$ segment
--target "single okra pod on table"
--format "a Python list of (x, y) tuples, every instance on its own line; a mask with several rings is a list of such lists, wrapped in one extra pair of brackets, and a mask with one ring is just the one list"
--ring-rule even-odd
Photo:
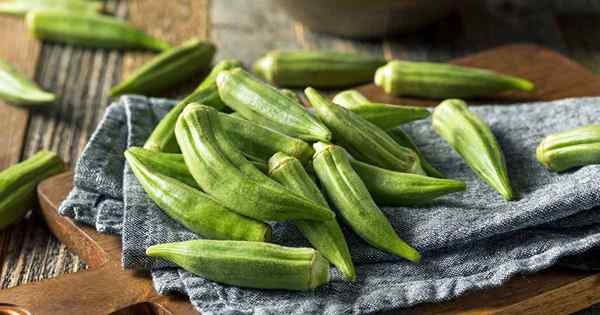
[(257, 61), (254, 66), (254, 71), (265, 80), (277, 86), (303, 88), (309, 86), (313, 86), (321, 88), (334, 88), (345, 87), (371, 81), (377, 68), (385, 64), (384, 59), (354, 53), (318, 51), (272, 51)]
[(303, 108), (297, 105), (298, 103), (275, 88), (268, 85), (253, 77), (243, 69), (239, 68), (220, 72), (217, 78), (217, 86), (222, 100), (230, 107), (247, 119), (276, 130), (288, 135), (310, 141), (317, 140), (330, 141), (331, 133), (322, 123)]
[(26, 18), (27, 26), (34, 36), (39, 39), (68, 44), (86, 47), (124, 49), (128, 48), (137, 49), (146, 49), (156, 51), (162, 51), (171, 48), (169, 44), (155, 37), (149, 35), (141, 30), (122, 20), (108, 16), (83, 14), (61, 11), (48, 11), (33, 11), (27, 14)]
[(226, 207), (243, 215), (260, 220), (287, 220), (292, 219), (329, 220), (335, 217), (334, 213), (329, 209), (290, 191), (278, 183), (264, 175), (249, 162), (243, 156), (226, 137), (222, 128), (217, 111), (213, 108), (197, 104), (190, 104), (179, 117), (176, 127), (176, 136), (187, 166), (195, 180), (202, 189)]
[(558, 172), (564, 171), (575, 167), (596, 164), (600, 164), (600, 125), (588, 125), (549, 135), (538, 145), (536, 152), (536, 157), (541, 164), (550, 170)]
[(310, 248), (295, 248), (260, 242), (199, 240), (160, 244), (151, 246), (146, 251), (147, 256), (159, 257), (172, 262), (190, 272), (206, 279), (216, 282), (243, 287), (266, 289), (307, 290), (313, 289), (329, 282), (329, 264), (318, 251)]
[(395, 60), (377, 70), (375, 77), (375, 84), (381, 87), (389, 94), (400, 96), (411, 96), (440, 99), (449, 98), (466, 98), (489, 95), (508, 90), (532, 91), (535, 87), (530, 81), (517, 77), (499, 74), (493, 71), (450, 64), (423, 62), (415, 62)]
[(111, 89), (110, 94), (112, 97), (127, 94), (139, 94), (144, 95), (151, 94), (155, 94), (176, 85), (202, 73), (209, 67), (216, 50), (214, 44), (196, 39), (191, 39), (182, 44), (181, 46), (165, 51), (135, 71), (126, 79)]
[[(346, 279), (353, 281), (356, 279), (356, 273), (345, 238), (339, 225), (336, 220), (330, 220), (321, 222), (304, 220), (296, 220), (294, 222), (300, 231), (308, 240), (321, 254), (341, 271)], [(295, 158), (282, 153), (277, 153), (269, 159), (269, 172), (270, 176), (286, 187), (324, 206), (329, 206), (318, 187), (305, 170), (300, 162)]]
[[(193, 232), (203, 237), (213, 239), (259, 241), (269, 241), (271, 237), (271, 229), (269, 225), (264, 223), (238, 214), (224, 207), (213, 198), (173, 176), (168, 171), (178, 162), (171, 162), (150, 151), (139, 148), (132, 147), (125, 152), (127, 161), (141, 185), (149, 196), (167, 215)], [(166, 167), (159, 164), (168, 163)]]
[(96, 1), (74, 0), (14, 0), (8, 1), (0, 2), (0, 13), (18, 16), (25, 16), (29, 11), (46, 10), (67, 11), (82, 14), (94, 14), (102, 10), (102, 3)]
[(446, 178), (446, 176), (427, 161), (424, 156), (420, 150), (413, 141), (404, 130), (400, 127), (390, 129), (386, 132), (399, 144), (404, 147), (410, 148), (416, 153), (419, 158), (422, 167), (425, 172), (428, 176), (439, 178)]
[(22, 219), (37, 203), (36, 187), (40, 182), (49, 177), (65, 170), (64, 165), (61, 159), (55, 153), (48, 151), (40, 151), (28, 159), (12, 166), (0, 172), (0, 230)]
[(326, 191), (329, 198), (335, 205), (344, 219), (360, 237), (375, 247), (414, 262), (419, 262), (421, 257), (418, 251), (399, 238), (396, 232), (383, 213), (376, 205), (363, 181), (351, 166), (347, 153), (341, 146), (319, 143), (314, 144), (316, 152), (312, 163), (319, 179)]
[(387, 169), (420, 174), (424, 174), (420, 164), (419, 158), (413, 150), (401, 146), (397, 143), (383, 130), (356, 114), (345, 108), (331, 102), (312, 88), (307, 88), (305, 93), (313, 107), (316, 114), (326, 125), (332, 131), (334, 140), (339, 142), (350, 151), (353, 156), (361, 160)]
[(30, 80), (11, 65), (0, 59), (0, 99), (1, 99), (15, 105), (26, 105), (30, 106), (46, 104), (54, 102), (56, 98), (54, 94), (44, 91), (35, 83)]
[(473, 171), (493, 188), (497, 190), (506, 200), (512, 200), (514, 196), (508, 175), (506, 164), (502, 151), (489, 127), (476, 115), (468, 109), (464, 101), (456, 99), (452, 99), (444, 101), (434, 109), (432, 119), (433, 129), (445, 140), (451, 145), (454, 149), (465, 161)]
[(393, 171), (385, 169), (355, 160), (350, 160), (351, 165), (362, 180), (373, 198), (377, 204), (385, 206), (408, 206), (426, 203), (431, 201), (436, 198), (452, 193), (466, 190), (466, 186), (464, 182), (458, 180), (444, 179)]
[(216, 76), (223, 70), (235, 68), (241, 66), (241, 62), (233, 59), (228, 59), (222, 61), (215, 66), (203, 81), (190, 95), (173, 107), (165, 117), (160, 121), (144, 144), (144, 148), (155, 151), (177, 152), (179, 149), (175, 137), (175, 125), (178, 117), (188, 104), (195, 102), (210, 106), (220, 111), (226, 110), (227, 108), (220, 98), (216, 84)]
[(428, 118), (431, 113), (426, 108), (420, 107), (410, 106), (392, 105), (388, 104), (371, 102), (356, 90), (348, 90), (338, 93), (334, 98), (332, 102), (346, 108), (359, 115), (368, 121), (376, 125), (382, 129), (387, 130), (412, 121)]

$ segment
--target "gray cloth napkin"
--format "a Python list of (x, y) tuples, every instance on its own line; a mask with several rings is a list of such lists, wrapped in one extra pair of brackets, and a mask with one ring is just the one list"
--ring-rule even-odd
[[(349, 229), (343, 226), (357, 268), (358, 280), (354, 283), (343, 281), (339, 272), (332, 268), (332, 282), (311, 292), (296, 292), (245, 289), (213, 283), (163, 262), (144, 256), (145, 249), (152, 244), (199, 238), (169, 218), (149, 199), (124, 161), (123, 152), (128, 146), (141, 146), (158, 121), (174, 105), (173, 101), (128, 95), (109, 107), (101, 123), (89, 142), (76, 167), (74, 189), (60, 207), (60, 213), (96, 227), (99, 231), (121, 234), (123, 242), (123, 264), (125, 268), (151, 269), (155, 287), (160, 293), (179, 292), (187, 294), (196, 308), (204, 313), (242, 314), (369, 313), (454, 298), (470, 290), (498, 286), (515, 274), (533, 272), (549, 267), (560, 257), (580, 253), (600, 243), (600, 212), (593, 208), (600, 205), (600, 165), (589, 166), (559, 174), (549, 172), (541, 167), (535, 159), (535, 147), (545, 135), (586, 124), (600, 123), (600, 98), (583, 98), (531, 104), (478, 106), (472, 109), (489, 123), (505, 154), (514, 189), (518, 194), (517, 201), (507, 202), (475, 176), (454, 151), (432, 131), (429, 119), (406, 125), (406, 131), (411, 134), (430, 162), (450, 177), (465, 180), (469, 189), (465, 192), (446, 196), (426, 206), (411, 208), (382, 208), (401, 237), (417, 247), (423, 254), (423, 262), (417, 266), (368, 246)], [(273, 223), (274, 242), (290, 246), (309, 246), (294, 226), (287, 222)]]

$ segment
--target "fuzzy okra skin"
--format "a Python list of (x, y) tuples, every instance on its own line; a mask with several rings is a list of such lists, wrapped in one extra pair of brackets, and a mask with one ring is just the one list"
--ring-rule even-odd
[(363, 181), (352, 167), (348, 157), (348, 153), (340, 146), (318, 142), (314, 144), (316, 152), (313, 161), (313, 166), (327, 194), (345, 220), (360, 237), (375, 247), (414, 262), (419, 262), (421, 257), (418, 251), (399, 238), (396, 232), (383, 213), (376, 205)]
[(275, 88), (263, 83), (241, 68), (221, 72), (217, 77), (217, 86), (222, 100), (230, 107), (247, 119), (274, 129), (288, 135), (310, 141), (318, 140), (329, 141), (332, 133), (322, 123), (303, 108), (298, 103)]
[[(191, 231), (201, 236), (212, 239), (241, 240), (262, 242), (271, 240), (271, 229), (268, 224), (240, 215), (224, 207), (213, 198), (173, 176), (168, 172), (171, 167), (176, 166), (177, 162), (171, 162), (150, 151), (134, 147), (127, 150), (125, 154), (128, 163), (142, 186), (152, 200), (170, 217), (184, 226)], [(170, 165), (165, 167), (163, 163)]]
[(0, 230), (20, 220), (37, 203), (36, 190), (38, 183), (51, 176), (59, 173), (65, 170), (63, 162), (55, 153), (48, 151), (40, 151), (28, 159), (12, 166), (0, 172)]
[(179, 150), (175, 137), (175, 125), (178, 118), (188, 104), (195, 102), (210, 106), (220, 111), (226, 110), (227, 108), (220, 98), (217, 88), (216, 81), (216, 76), (223, 70), (241, 67), (241, 62), (234, 59), (226, 59), (217, 64), (199, 86), (188, 96), (171, 109), (159, 123), (144, 144), (144, 148), (152, 151), (178, 152)]
[[(356, 277), (356, 273), (345, 238), (339, 225), (336, 220), (331, 220), (320, 222), (305, 220), (296, 220), (294, 222), (300, 231), (319, 252), (342, 272), (345, 278), (351, 281), (355, 281)], [(316, 184), (307, 173), (298, 159), (279, 152), (272, 156), (269, 160), (269, 172), (270, 176), (286, 187), (324, 206), (328, 206), (324, 197)]]
[(355, 53), (319, 51), (272, 51), (257, 61), (254, 65), (254, 71), (264, 79), (278, 86), (303, 88), (309, 86), (313, 86), (321, 88), (336, 88), (349, 86), (371, 81), (377, 68), (385, 64), (385, 60)]
[(202, 189), (226, 207), (243, 215), (260, 220), (274, 220), (279, 221), (292, 219), (329, 220), (335, 217), (334, 213), (327, 208), (292, 192), (262, 173), (243, 157), (223, 132), (217, 111), (210, 107), (197, 104), (190, 104), (179, 117), (175, 130), (177, 139), (187, 166), (195, 180)]
[(432, 114), (426, 109), (421, 107), (394, 105), (371, 102), (356, 90), (347, 90), (337, 94), (333, 99), (333, 103), (337, 104), (354, 112), (382, 129), (387, 130), (409, 122), (427, 118)]
[(476, 115), (470, 111), (464, 101), (456, 99), (450, 99), (444, 101), (435, 108), (432, 117), (433, 130), (451, 145), (454, 149), (465, 161), (474, 172), (502, 195), (507, 200), (512, 200), (514, 197), (508, 174), (506, 164), (502, 151), (489, 127)]
[(11, 65), (0, 59), (0, 99), (1, 99), (15, 105), (23, 105), (30, 106), (47, 104), (53, 102), (57, 99), (54, 94), (44, 91), (35, 83), (30, 80)]
[(550, 170), (560, 172), (576, 167), (594, 164), (600, 164), (600, 125), (588, 125), (549, 135), (538, 145), (536, 152), (536, 157), (541, 164)]
[(532, 91), (535, 85), (527, 80), (513, 76), (503, 75), (489, 70), (442, 63), (416, 62), (394, 60), (377, 70), (375, 77), (375, 84), (381, 87), (389, 94), (400, 96), (413, 96), (438, 99), (451, 98), (466, 98), (489, 95), (508, 90)]
[(156, 51), (162, 51), (171, 48), (169, 44), (155, 37), (149, 35), (137, 28), (122, 20), (107, 16), (98, 15), (82, 14), (71, 12), (45, 10), (47, 11), (33, 11), (27, 14), (26, 19), (27, 25), (29, 29), (36, 38), (46, 40), (86, 47), (99, 48), (113, 48), (117, 49), (121, 48), (146, 49)]
[(466, 190), (466, 186), (464, 182), (458, 180), (444, 179), (387, 170), (355, 160), (350, 160), (351, 165), (362, 180), (373, 198), (377, 204), (387, 206), (407, 206), (426, 203), (444, 195), (452, 193)]
[(295, 248), (260, 242), (234, 241), (195, 240), (181, 242), (158, 244), (149, 247), (146, 251), (147, 256), (159, 257), (170, 261), (192, 273), (212, 281), (236, 286), (263, 289), (310, 290), (329, 282), (330, 278), (328, 263), (319, 252), (311, 248)]
[(361, 160), (388, 169), (419, 174), (425, 174), (420, 164), (419, 158), (413, 150), (401, 146), (397, 143), (383, 130), (360, 116), (341, 106), (334, 104), (324, 97), (320, 95), (317, 91), (309, 87), (304, 91), (313, 107), (317, 116), (329, 127), (333, 134), (334, 140), (338, 141), (352, 153), (352, 155)]
[(8, 1), (0, 2), (0, 14), (8, 14), (18, 16), (25, 16), (29, 11), (44, 10), (54, 10), (74, 12), (80, 14), (94, 14), (102, 10), (102, 3), (97, 1), (75, 0), (14, 0)]
[(126, 94), (140, 94), (142, 95), (155, 94), (189, 79), (205, 71), (210, 65), (216, 49), (213, 43), (196, 39), (191, 39), (182, 44), (181, 46), (165, 51), (135, 71), (126, 79), (111, 89), (110, 94), (112, 97)]
[(392, 129), (387, 130), (387, 133), (399, 144), (404, 147), (410, 148), (416, 153), (419, 158), (422, 167), (425, 172), (428, 176), (439, 178), (446, 178), (446, 176), (427, 161), (424, 156), (420, 150), (413, 141), (400, 126)]

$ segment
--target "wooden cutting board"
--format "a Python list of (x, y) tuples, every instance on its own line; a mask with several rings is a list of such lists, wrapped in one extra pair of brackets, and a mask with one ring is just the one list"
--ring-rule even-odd
[[(160, 296), (154, 290), (149, 275), (121, 269), (121, 237), (97, 233), (93, 228), (77, 224), (70, 219), (58, 215), (56, 209), (72, 187), (72, 173), (66, 173), (46, 180), (38, 188), (42, 214), (54, 235), (84, 260), (90, 266), (88, 270), (0, 291), (0, 314), (105, 314), (117, 311), (123, 314), (190, 314), (194, 309), (184, 296)], [(493, 314), (522, 312), (529, 314), (568, 314), (600, 302), (600, 273), (576, 271), (555, 267), (537, 274), (516, 276), (501, 287), (473, 292), (449, 302), (423, 305), (399, 311), (403, 314)], [(600, 79), (581, 66), (554, 52), (535, 45), (511, 45), (487, 51), (453, 61), (459, 64), (483, 67), (527, 78), (535, 82), (538, 88), (535, 93), (505, 93), (486, 101), (505, 102), (558, 99), (568, 97), (600, 95)], [(389, 97), (372, 84), (358, 88), (371, 99), (395, 103), (432, 105), (436, 103)]]

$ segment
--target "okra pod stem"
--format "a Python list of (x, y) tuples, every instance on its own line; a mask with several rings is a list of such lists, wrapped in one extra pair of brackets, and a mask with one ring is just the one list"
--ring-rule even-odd
[(0, 59), (0, 99), (1, 99), (15, 105), (26, 105), (30, 106), (46, 104), (54, 102), (56, 98), (54, 94), (44, 91), (35, 83), (30, 80), (11, 65)]
[(536, 152), (536, 156), (539, 162), (547, 168), (553, 171), (560, 172), (576, 167), (594, 164), (600, 164), (600, 125), (588, 125), (549, 135), (538, 145)]

